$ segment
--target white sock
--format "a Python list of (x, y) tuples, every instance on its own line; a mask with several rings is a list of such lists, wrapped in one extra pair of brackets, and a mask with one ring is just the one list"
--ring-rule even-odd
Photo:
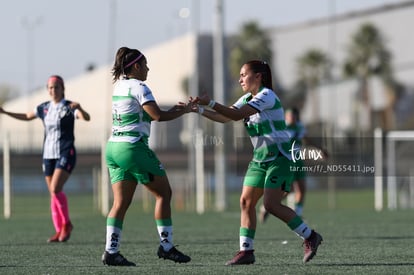
[(311, 234), (312, 231), (311, 228), (307, 227), (309, 226), (303, 222), (304, 223), (300, 224), (297, 228), (296, 227), (293, 231), (303, 239), (308, 239)]
[(241, 236), (239, 237), (240, 245), (240, 251), (253, 250), (253, 243), (254, 243), (253, 239), (250, 238), (245, 236)]
[(106, 244), (105, 249), (108, 253), (113, 254), (118, 252), (119, 250), (121, 238), (121, 229), (113, 226), (108, 226), (107, 224), (106, 231)]
[(157, 226), (158, 233), (160, 238), (160, 245), (163, 247), (164, 251), (169, 251), (173, 246), (172, 237), (173, 233), (172, 232), (172, 226)]

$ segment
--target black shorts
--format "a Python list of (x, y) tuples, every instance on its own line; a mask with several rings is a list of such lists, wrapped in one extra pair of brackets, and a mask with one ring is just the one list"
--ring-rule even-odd
[(76, 154), (74, 150), (70, 150), (67, 154), (63, 154), (59, 159), (43, 159), (42, 169), (45, 176), (51, 176), (56, 168), (62, 169), (68, 172), (69, 173), (71, 173), (75, 166), (76, 162)]

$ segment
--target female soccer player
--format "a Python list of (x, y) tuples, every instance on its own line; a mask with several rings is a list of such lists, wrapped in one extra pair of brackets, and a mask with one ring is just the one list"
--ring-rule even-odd
[(42, 119), (45, 129), (45, 135), (43, 147), (43, 170), (50, 195), (51, 201), (51, 211), (55, 232), (47, 241), (50, 242), (66, 242), (70, 237), (73, 226), (70, 219), (67, 198), (63, 190), (64, 185), (68, 179), (76, 164), (76, 152), (74, 144), (74, 120), (78, 118), (89, 121), (91, 116), (81, 107), (79, 103), (70, 101), (65, 99), (65, 89), (63, 77), (56, 75), (52, 75), (48, 80), (47, 87), (51, 100), (38, 105), (34, 110), (27, 113), (15, 113), (6, 111), (0, 107), (0, 112), (20, 120), (29, 121), (37, 117)]
[(322, 236), (313, 230), (290, 208), (282, 204), (282, 200), (291, 188), (292, 175), (290, 171), (291, 159), (288, 151), (291, 145), (284, 118), (284, 112), (278, 97), (272, 87), (272, 77), (269, 65), (261, 61), (253, 60), (244, 64), (241, 68), (239, 82), (245, 94), (230, 107), (225, 106), (216, 102), (206, 95), (189, 100), (200, 105), (206, 105), (213, 110), (207, 110), (202, 107), (198, 107), (198, 112), (208, 119), (222, 123), (230, 121), (243, 120), (247, 131), (253, 145), (253, 158), (245, 175), (240, 201), (241, 215), (241, 223), (239, 236), (240, 244), (240, 251), (225, 265), (251, 264), (255, 262), (254, 250), (253, 246), (256, 228), (256, 204), (262, 196), (266, 210), (287, 224), (290, 229), (304, 239), (305, 248), (303, 262), (307, 262), (313, 258), (322, 240)]
[(182, 263), (188, 262), (192, 259), (176, 249), (173, 243), (172, 236), (173, 231), (170, 206), (172, 191), (165, 170), (155, 154), (148, 146), (148, 140), (150, 133), (151, 120), (166, 121), (175, 119), (190, 111), (191, 105), (179, 104), (167, 111), (160, 110), (149, 87), (144, 83), (149, 70), (146, 57), (139, 50), (122, 47), (117, 51), (112, 73), (115, 84), (112, 96), (112, 114), (113, 118), (112, 133), (106, 148), (106, 159), (109, 170), (114, 198), (113, 205), (107, 217), (106, 236), (106, 245), (102, 260), (105, 265), (132, 266), (136, 264), (129, 261), (119, 253), (119, 249), (124, 217), (131, 202), (138, 182), (142, 184), (155, 196), (156, 201), (154, 214), (160, 241), (160, 245), (157, 253), (158, 257)]

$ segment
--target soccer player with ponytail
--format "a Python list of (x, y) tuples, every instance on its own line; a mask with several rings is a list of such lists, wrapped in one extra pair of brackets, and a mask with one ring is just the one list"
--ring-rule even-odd
[(82, 119), (86, 121), (90, 121), (90, 115), (81, 107), (79, 103), (70, 101), (65, 99), (65, 87), (63, 78), (58, 75), (52, 75), (48, 80), (47, 87), (51, 100), (38, 105), (34, 110), (27, 113), (15, 113), (6, 111), (0, 107), (0, 112), (16, 119), (28, 121), (38, 118), (42, 119), (45, 129), (45, 135), (43, 147), (43, 170), (50, 195), (52, 220), (55, 228), (55, 233), (46, 241), (51, 242), (65, 242), (70, 238), (73, 226), (69, 216), (69, 208), (67, 198), (63, 189), (64, 185), (70, 176), (76, 164), (76, 152), (74, 144), (74, 123), (75, 119)]
[(118, 49), (112, 71), (114, 84), (112, 96), (112, 134), (107, 142), (106, 151), (106, 160), (109, 171), (114, 198), (113, 205), (107, 217), (106, 228), (106, 245), (102, 260), (105, 265), (124, 266), (135, 266), (134, 262), (129, 261), (119, 252), (124, 218), (132, 200), (138, 183), (147, 188), (155, 197), (155, 205), (154, 216), (160, 242), (157, 253), (158, 257), (182, 263), (189, 262), (191, 258), (177, 250), (173, 243), (173, 228), (170, 205), (172, 193), (169, 181), (162, 165), (155, 154), (148, 146), (148, 141), (150, 134), (151, 121), (167, 121), (175, 119), (189, 112), (192, 106), (181, 103), (166, 111), (160, 109), (150, 89), (144, 82), (149, 70), (146, 57), (139, 50), (123, 47)]
[(269, 65), (265, 62), (258, 60), (252, 60), (241, 66), (239, 82), (244, 93), (231, 107), (217, 103), (207, 95), (195, 98), (190, 98), (191, 102), (210, 107), (208, 109), (199, 106), (198, 113), (211, 120), (222, 123), (242, 120), (253, 145), (253, 156), (244, 178), (243, 187), (240, 199), (241, 219), (239, 234), (239, 241), (240, 247), (238, 253), (225, 265), (232, 265), (251, 264), (255, 262), (254, 249), (254, 240), (257, 222), (256, 211), (256, 205), (262, 196), (265, 209), (283, 222), (294, 232), (303, 239), (305, 247), (303, 261), (305, 263), (312, 259), (316, 253), (318, 247), (322, 241), (322, 236), (313, 230), (290, 208), (282, 204), (282, 200), (291, 189), (292, 179), (292, 173), (290, 172), (291, 158), (289, 150), (291, 146), (290, 137), (286, 128), (283, 108), (279, 99), (272, 87), (272, 77)]

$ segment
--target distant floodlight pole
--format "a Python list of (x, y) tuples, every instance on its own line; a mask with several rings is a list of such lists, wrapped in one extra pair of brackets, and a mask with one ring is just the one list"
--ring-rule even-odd
[[(195, 115), (186, 116), (187, 120), (187, 127), (186, 132), (190, 137), (188, 141), (188, 181), (195, 186), (195, 194), (196, 212), (202, 215), (205, 211), (205, 182), (204, 159), (204, 149), (202, 141), (203, 131), (199, 126), (199, 117)], [(179, 12), (179, 18), (186, 19), (191, 15), (189, 27), (193, 37), (191, 47), (193, 50), (194, 54), (191, 66), (192, 70), (189, 81), (189, 95), (194, 98), (199, 96), (199, 35), (199, 0), (193, 0), (191, 4), (191, 10), (188, 8), (181, 8)]]
[(117, 0), (110, 0), (109, 7), (110, 5), (109, 10), (110, 14), (109, 15), (108, 36), (108, 63), (110, 64), (112, 61), (115, 54), (114, 51), (115, 51), (116, 41), (117, 11)]
[[(104, 96), (104, 102), (103, 100), (105, 111), (104, 124), (102, 136), (101, 151), (101, 169), (100, 186), (100, 202), (99, 204), (102, 216), (106, 216), (109, 212), (110, 206), (110, 188), (108, 170), (106, 166), (105, 151), (106, 143), (111, 127), (110, 115), (112, 112), (111, 102), (112, 86), (108, 80), (107, 89), (107, 96)], [(112, 60), (115, 52), (116, 36), (117, 10), (117, 0), (110, 0), (109, 5), (109, 12), (108, 39), (108, 65)]]
[[(27, 78), (26, 95), (28, 110), (32, 109), (30, 97), (31, 93), (31, 89), (33, 89), (33, 85), (35, 69), (34, 67), (35, 63), (35, 45), (34, 32), (36, 28), (42, 23), (42, 17), (40, 16), (31, 19), (24, 15), (21, 20), (21, 25), (26, 31), (27, 39), (26, 44), (27, 42)], [(28, 140), (29, 147), (31, 148), (33, 144), (33, 127), (32, 123), (28, 123), (28, 131), (27, 136), (29, 137)]]
[[(331, 11), (330, 20), (329, 45), (332, 62), (331, 66), (332, 72), (333, 81), (332, 86), (332, 92), (335, 96), (336, 93), (337, 81), (336, 64), (337, 66), (336, 57), (336, 0), (330, 0), (330, 13)], [(331, 116), (333, 116), (333, 120), (330, 122), (328, 119), (327, 122), (328, 126), (325, 126), (325, 133), (327, 137), (327, 141), (326, 144), (328, 152), (332, 152), (333, 148), (333, 142), (334, 134), (336, 130), (336, 121), (337, 117), (336, 112), (336, 95), (335, 98), (335, 103), (331, 105)], [(327, 179), (328, 195), (328, 208), (332, 209), (336, 208), (336, 182), (335, 177), (329, 175)], [(330, 162), (332, 161), (328, 160)]]
[[(214, 99), (222, 104), (226, 104), (224, 89), (224, 54), (223, 15), (223, 0), (216, 0), (215, 5), (215, 11), (214, 13), (215, 17), (214, 24), (215, 25), (213, 37), (213, 45), (214, 77)], [(226, 171), (225, 148), (225, 143), (227, 140), (225, 137), (225, 131), (224, 124), (220, 123), (215, 123), (214, 126), (216, 138), (223, 141), (223, 144), (215, 144), (215, 158), (214, 156), (215, 164), (215, 180), (216, 208), (219, 212), (225, 210), (227, 206), (226, 199)]]

